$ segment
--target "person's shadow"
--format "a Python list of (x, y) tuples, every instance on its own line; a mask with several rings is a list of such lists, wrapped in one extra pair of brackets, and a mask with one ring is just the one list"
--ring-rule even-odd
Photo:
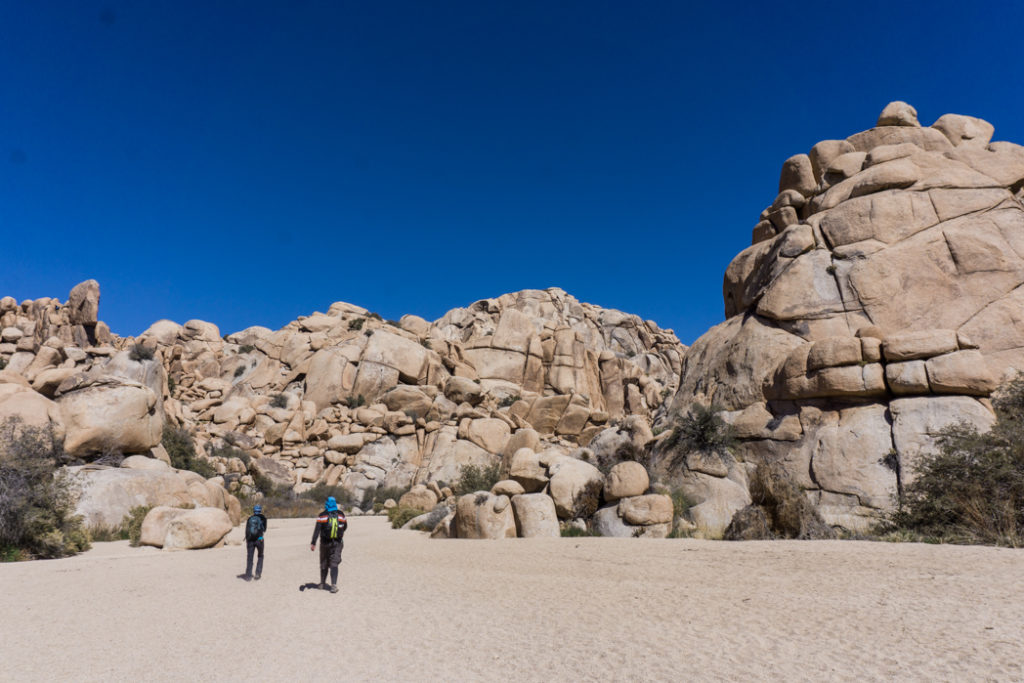
[(315, 589), (319, 590), (323, 588), (320, 583), (314, 583), (310, 582), (304, 584), (299, 587), (300, 592), (304, 591), (308, 589)]

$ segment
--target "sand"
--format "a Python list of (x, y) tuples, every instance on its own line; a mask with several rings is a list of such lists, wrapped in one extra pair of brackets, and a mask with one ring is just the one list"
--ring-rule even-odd
[(715, 542), (691, 540), (573, 538), (490, 541), (430, 540), (418, 532), (392, 531), (381, 517), (351, 519), (338, 594), (301, 587), (318, 579), (316, 553), (309, 552), (310, 520), (270, 520), (263, 580), (247, 583), (235, 577), (244, 569), (244, 548), (232, 546), (209, 550), (168, 552), (103, 542), (81, 556), (62, 560), (0, 565), (0, 680), (399, 680), (403, 681), (760, 680), (1024, 680), (1024, 550), (862, 542)]

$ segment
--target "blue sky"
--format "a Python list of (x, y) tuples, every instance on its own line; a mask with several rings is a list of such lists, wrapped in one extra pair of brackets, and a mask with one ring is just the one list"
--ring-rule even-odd
[(1006, 3), (831, 3), (535, 2), (89, 2), (5, 1), (0, 12), (0, 296), (62, 298), (80, 280), (96, 278), (103, 288), (100, 315), (119, 334), (137, 334), (158, 318), (211, 320), (226, 334), (257, 323), (275, 328), (340, 299), (365, 306), (390, 319), (412, 312), (432, 320), (455, 306), (520, 289), (560, 286), (584, 301), (640, 314), (676, 331), (687, 344), (722, 319), (721, 281), (726, 264), (748, 244), (759, 211), (775, 197), (780, 163), (824, 138), (841, 138), (872, 126), (885, 103), (898, 98), (913, 103), (926, 126), (947, 111), (979, 116), (996, 125), (996, 138), (1024, 143), (1024, 92), (1020, 86), (1021, 5)]

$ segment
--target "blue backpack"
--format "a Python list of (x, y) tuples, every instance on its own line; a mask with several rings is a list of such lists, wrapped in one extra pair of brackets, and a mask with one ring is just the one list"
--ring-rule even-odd
[(245, 535), (247, 541), (256, 541), (262, 536), (265, 530), (263, 520), (257, 515), (253, 515), (248, 518), (247, 522)]

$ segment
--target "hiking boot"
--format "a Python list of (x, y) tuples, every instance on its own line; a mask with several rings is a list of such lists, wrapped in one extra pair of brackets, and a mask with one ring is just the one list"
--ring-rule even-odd
[(253, 578), (256, 580), (260, 580), (261, 576), (261, 574), (260, 573), (256, 573)]
[(329, 589), (332, 594), (334, 593), (338, 593), (339, 591), (337, 585), (331, 585)]

